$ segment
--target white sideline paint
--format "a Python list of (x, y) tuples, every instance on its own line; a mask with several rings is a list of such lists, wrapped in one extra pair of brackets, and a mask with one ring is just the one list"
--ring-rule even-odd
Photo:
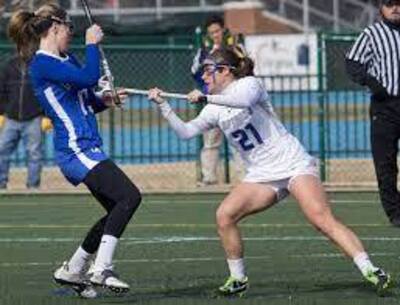
[[(168, 236), (164, 237), (142, 238), (131, 237), (121, 238), (125, 245), (132, 244), (160, 244), (164, 243), (207, 242), (219, 241), (219, 237), (209, 236)], [(281, 242), (290, 241), (327, 241), (328, 239), (322, 236), (267, 236), (263, 237), (247, 237), (241, 238), (245, 241), (283, 241)], [(0, 243), (46, 243), (69, 242), (77, 242), (81, 241), (81, 238), (59, 238), (39, 237), (34, 238), (0, 238)], [(360, 237), (361, 240), (368, 241), (400, 241), (400, 237)]]
[[(224, 261), (223, 255), (219, 257), (192, 257), (178, 258), (156, 259), (125, 259), (115, 260), (116, 263), (125, 263), (133, 264), (140, 263), (176, 263), (199, 262), (220, 261)], [(341, 258), (346, 257), (342, 254), (338, 253), (316, 253), (312, 254), (306, 254), (302, 255), (298, 254), (284, 256), (287, 258), (296, 259), (313, 258), (320, 259), (318, 258), (331, 259)], [(62, 262), (26, 262), (22, 263), (12, 262), (0, 262), (0, 267), (20, 267), (53, 266), (58, 266)], [(265, 260), (274, 259), (277, 257), (269, 254), (264, 256), (246, 256), (245, 259), (248, 260)], [(399, 253), (387, 253), (383, 252), (381, 253), (371, 253), (368, 255), (375, 257), (399, 257)]]
[[(369, 204), (377, 204), (380, 202), (376, 200), (356, 200), (332, 199), (334, 200), (329, 200), (330, 203), (338, 203), (342, 204), (342, 203), (346, 204), (353, 203), (358, 204), (362, 203)], [(187, 204), (188, 200), (186, 199), (181, 199), (177, 198), (179, 199), (169, 200), (168, 201), (162, 200), (149, 200), (151, 205), (152, 204), (174, 204), (178, 203)], [(197, 203), (201, 204), (210, 203), (218, 203), (218, 199), (217, 201), (215, 197), (214, 199), (198, 199), (194, 200), (193, 204), (197, 204)], [(290, 197), (286, 200), (293, 201), (294, 201), (294, 199)]]
[[(47, 205), (48, 206), (62, 206), (79, 205), (83, 207), (89, 207), (97, 206), (97, 202), (77, 202), (62, 202), (58, 203), (50, 202), (39, 203), (33, 202), (20, 202), (16, 203), (10, 202), (6, 202), (1, 204), (2, 207), (7, 206), (39, 206)], [(335, 204), (378, 204), (378, 201), (356, 200), (331, 200), (328, 202)], [(149, 200), (151, 204), (170, 205), (177, 204), (187, 204), (188, 201), (185, 199), (175, 199), (171, 201), (157, 200)], [(208, 204), (206, 203), (214, 204), (218, 204), (220, 200), (211, 200), (201, 199), (199, 200), (195, 200), (194, 204)]]
[[(43, 224), (23, 224), (19, 225), (11, 224), (0, 224), (0, 229), (78, 229), (82, 228), (87, 229), (91, 226), (89, 225), (78, 225), (80, 224), (73, 225)], [(170, 224), (133, 224), (129, 227), (134, 228), (198, 228), (215, 228), (216, 224), (212, 223), (206, 224), (199, 224), (174, 223)], [(312, 226), (306, 223), (293, 224), (283, 223), (262, 223), (260, 224), (240, 224), (239, 226), (242, 228), (292, 228), (307, 227), (311, 228)], [(393, 227), (389, 224), (381, 224), (377, 223), (373, 224), (368, 224), (363, 223), (359, 224), (346, 224), (347, 226), (352, 227)]]

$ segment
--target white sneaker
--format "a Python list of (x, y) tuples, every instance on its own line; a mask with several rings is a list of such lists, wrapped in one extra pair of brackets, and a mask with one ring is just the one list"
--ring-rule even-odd
[(85, 280), (81, 273), (74, 273), (69, 270), (69, 266), (67, 261), (65, 261), (62, 266), (55, 270), (53, 277), (56, 283), (63, 285), (79, 285), (84, 284)]
[(67, 286), (71, 287), (78, 295), (84, 298), (97, 298), (97, 292), (90, 283), (84, 276), (82, 273), (74, 273), (69, 270), (68, 262), (65, 261), (62, 266), (57, 269), (56, 270), (53, 275), (53, 278), (56, 283), (60, 285)]
[(121, 280), (116, 273), (111, 270), (107, 269), (104, 269), (106, 270), (94, 272), (89, 279), (92, 284), (96, 286), (101, 286), (109, 289), (114, 292), (119, 293), (123, 293), (129, 291), (130, 287), (127, 283)]

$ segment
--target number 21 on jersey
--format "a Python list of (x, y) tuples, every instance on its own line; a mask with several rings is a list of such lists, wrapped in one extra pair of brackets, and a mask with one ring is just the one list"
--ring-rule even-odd
[(249, 122), (243, 129), (239, 129), (231, 133), (232, 137), (238, 142), (244, 151), (252, 150), (255, 146), (255, 142), (259, 144), (260, 144), (264, 143), (260, 135), (253, 125)]

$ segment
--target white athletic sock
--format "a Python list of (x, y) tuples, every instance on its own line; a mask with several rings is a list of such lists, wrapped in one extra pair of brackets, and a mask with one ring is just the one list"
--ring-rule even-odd
[(118, 238), (115, 237), (110, 235), (103, 235), (101, 241), (97, 254), (94, 265), (93, 270), (95, 272), (100, 272), (106, 269), (112, 269), (113, 267), (112, 260), (113, 262), (113, 256), (116, 246), (118, 242)]
[(375, 267), (370, 260), (368, 254), (365, 252), (361, 252), (354, 257), (353, 260), (355, 264), (359, 269), (364, 276), (366, 276), (370, 270), (374, 271), (380, 268)]
[(227, 259), (227, 261), (230, 272), (231, 277), (232, 277), (238, 280), (242, 280), (246, 277), (245, 273), (245, 269), (243, 257), (239, 259)]
[(87, 263), (91, 256), (91, 254), (87, 252), (80, 246), (73, 255), (70, 259), (68, 263), (69, 269), (70, 272), (74, 273), (78, 273), (82, 271)]

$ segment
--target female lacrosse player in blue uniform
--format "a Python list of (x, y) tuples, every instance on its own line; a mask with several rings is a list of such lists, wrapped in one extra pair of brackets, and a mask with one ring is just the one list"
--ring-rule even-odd
[[(107, 212), (105, 216), (98, 220), (88, 233), (80, 246), (69, 260), (54, 272), (54, 278), (57, 283), (78, 286), (87, 282), (83, 273), (91, 256), (97, 253), (89, 280), (93, 284), (107, 287), (114, 291), (127, 291), (130, 287), (113, 272), (113, 255), (118, 241), (129, 221), (141, 202), (141, 195), (138, 189), (122, 171), (109, 159), (102, 149), (102, 142), (98, 130), (95, 114), (108, 108), (110, 99), (107, 95), (94, 93), (93, 89), (100, 77), (100, 55), (98, 45), (103, 37), (103, 32), (97, 24), (92, 26), (86, 30), (86, 63), (82, 67), (73, 55), (67, 52), (72, 33), (71, 24), (65, 11), (55, 5), (44, 5), (34, 13), (23, 11), (16, 12), (11, 18), (8, 35), (16, 42), (18, 50), (26, 58), (30, 58), (30, 73), (36, 95), (47, 116), (51, 119), (54, 126), (54, 144), (57, 162), (66, 179), (74, 185), (84, 183)], [(121, 98), (126, 97), (122, 89), (119, 93)]]
[(219, 289), (222, 294), (229, 295), (242, 293), (248, 288), (248, 279), (245, 271), (242, 242), (238, 224), (243, 218), (266, 209), (290, 194), (294, 196), (309, 222), (337, 245), (346, 254), (352, 258), (366, 280), (372, 283), (380, 293), (388, 288), (391, 278), (382, 270), (373, 265), (358, 238), (352, 231), (341, 223), (332, 213), (327, 200), (325, 192), (318, 176), (318, 170), (315, 160), (305, 150), (298, 140), (286, 130), (276, 115), (270, 102), (269, 97), (261, 82), (253, 76), (253, 62), (247, 57), (242, 58), (232, 50), (216, 50), (204, 61), (203, 72), (203, 79), (208, 87), (210, 94), (205, 96), (198, 90), (189, 93), (188, 98), (192, 103), (207, 99), (207, 104), (196, 118), (185, 123), (177, 116), (166, 100), (161, 97), (161, 91), (156, 88), (149, 91), (149, 98), (158, 104), (164, 117), (179, 136), (186, 139), (193, 137), (217, 126), (223, 131), (228, 141), (240, 154), (246, 166), (246, 175), (242, 182), (236, 186), (222, 202), (216, 212), (217, 227), (221, 242), (224, 248), (231, 277)]

